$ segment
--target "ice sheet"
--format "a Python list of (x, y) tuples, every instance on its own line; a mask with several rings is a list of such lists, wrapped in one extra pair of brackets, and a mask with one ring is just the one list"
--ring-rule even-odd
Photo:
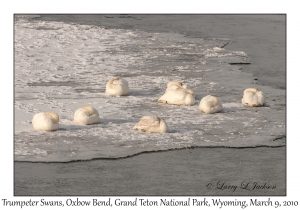
[[(15, 161), (63, 162), (99, 158), (117, 158), (130, 156), (144, 152), (195, 147), (236, 147), (281, 146), (286, 144), (278, 139), (285, 134), (285, 91), (256, 85), (251, 75), (240, 71), (240, 66), (229, 63), (250, 63), (245, 51), (230, 51), (223, 48), (229, 41), (225, 39), (211, 39), (189, 38), (179, 34), (169, 33), (153, 33), (116, 29), (106, 29), (97, 26), (35, 21), (27, 18), (17, 17), (15, 21)], [(167, 83), (172, 80), (181, 81), (196, 93), (196, 104), (192, 106), (182, 106), (159, 104), (156, 100), (164, 93)], [(56, 112), (60, 117), (60, 130), (53, 132), (38, 132), (33, 129), (31, 121), (34, 114), (45, 110)], [(170, 129), (169, 133), (161, 134), (143, 133), (131, 129), (144, 115), (156, 115), (164, 118)], [(100, 115), (101, 123), (96, 125), (84, 126), (77, 125), (72, 122), (75, 110), (84, 105), (90, 105), (97, 109)], [(250, 87), (256, 87), (266, 93), (268, 106), (257, 108), (242, 107), (241, 100), (244, 89)], [(104, 94), (107, 81), (115, 76), (121, 76), (128, 81), (131, 92), (130, 96), (120, 97), (109, 97)], [(220, 113), (209, 115), (200, 112), (198, 107), (201, 98), (209, 94), (215, 95), (223, 101), (224, 110)]]

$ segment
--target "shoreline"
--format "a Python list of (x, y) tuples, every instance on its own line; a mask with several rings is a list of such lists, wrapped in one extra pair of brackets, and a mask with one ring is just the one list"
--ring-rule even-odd
[[(114, 161), (131, 158), (145, 154), (157, 153), (175, 151), (185, 150), (202, 149), (234, 149), (232, 150), (239, 149), (246, 149), (265, 148), (279, 148), (286, 147), (286, 145), (281, 144), (283, 145), (273, 146), (260, 146), (236, 147), (216, 146), (195, 146), (184, 148), (177, 148), (165, 150), (159, 150), (145, 151), (122, 157), (111, 158), (107, 157), (103, 157), (88, 159), (78, 159), (67, 161), (34, 161), (26, 160), (24, 161), (20, 160), (16, 160), (13, 162), (22, 163), (38, 163), (55, 164), (59, 163), (60, 164), (64, 164), (80, 162), (99, 161), (106, 160), (110, 160)], [(279, 139), (286, 144), (286, 136), (282, 136), (282, 137), (275, 139)]]

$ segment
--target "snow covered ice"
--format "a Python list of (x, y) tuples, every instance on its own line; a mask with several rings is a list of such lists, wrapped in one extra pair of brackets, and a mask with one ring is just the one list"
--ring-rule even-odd
[[(91, 25), (68, 24), (61, 22), (44, 22), (19, 16), (15, 20), (15, 139), (15, 161), (63, 162), (99, 158), (117, 158), (131, 156), (142, 152), (197, 147), (235, 147), (280, 146), (286, 143), (274, 139), (285, 135), (285, 91), (265, 86), (260, 86), (252, 83), (251, 75), (240, 71), (239, 66), (228, 64), (250, 62), (245, 51), (229, 51), (222, 47), (228, 43), (227, 39), (210, 39), (190, 38), (176, 33), (151, 33), (118, 29), (108, 29)], [(181, 81), (195, 92), (197, 102), (192, 106), (180, 106), (157, 103), (158, 98), (165, 92), (168, 81)], [(43, 111), (53, 111), (60, 116), (60, 129), (54, 132), (42, 132), (34, 130), (31, 123), (33, 115)], [(131, 128), (144, 116), (159, 116), (165, 120), (169, 128), (169, 133), (159, 134), (136, 131)], [(93, 106), (99, 113), (101, 120), (100, 124), (85, 126), (78, 125), (73, 122), (74, 112), (84, 105)], [(267, 106), (254, 108), (245, 107), (241, 104), (244, 88), (255, 87), (263, 90), (266, 96)], [(130, 96), (112, 97), (105, 95), (105, 87), (108, 80), (118, 75), (129, 82)], [(209, 115), (200, 112), (199, 105), (201, 98), (209, 94), (216, 96), (223, 101), (223, 112)]]

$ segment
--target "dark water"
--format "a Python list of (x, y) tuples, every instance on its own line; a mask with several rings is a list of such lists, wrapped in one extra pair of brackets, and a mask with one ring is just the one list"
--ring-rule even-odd
[[(116, 160), (100, 160), (69, 163), (46, 164), (44, 163), (29, 163), (15, 162), (15, 195), (112, 195), (207, 195), (285, 195), (286, 191), (285, 182), (285, 148), (258, 148), (254, 149), (250, 148), (242, 149), (218, 148), (199, 148), (195, 149), (188, 149), (142, 154), (134, 157)], [(253, 189), (253, 182), (258, 182), (259, 186), (264, 184), (277, 187), (274, 189)], [(239, 186), (235, 190), (220, 189), (224, 182), (227, 185)], [(240, 188), (242, 182), (249, 183), (249, 188), (245, 189)], [(212, 182), (215, 186), (211, 189), (206, 185)]]
[[(206, 148), (188, 149), (142, 154), (134, 157), (116, 160), (100, 160), (69, 163), (15, 163), (14, 194), (19, 195), (286, 195), (286, 147), (272, 148), (260, 148), (235, 149), (223, 148)], [(113, 28), (137, 29), (152, 32), (178, 32), (190, 37), (219, 38), (227, 38), (231, 40), (225, 47), (232, 50), (246, 50), (251, 60), (251, 65), (241, 65), (242, 71), (251, 72), (258, 83), (264, 85), (282, 89), (286, 89), (285, 50), (285, 16), (254, 16), (244, 15), (240, 16), (220, 15), (171, 15), (95, 15), (91, 16), (85, 15), (43, 15), (40, 19), (46, 21), (54, 21), (75, 22), (81, 24), (91, 24)], [(234, 192), (231, 190), (207, 189), (207, 183), (212, 182), (216, 187), (218, 182), (239, 186), (243, 181), (265, 183), (277, 187), (273, 190), (246, 190), (238, 188)]]

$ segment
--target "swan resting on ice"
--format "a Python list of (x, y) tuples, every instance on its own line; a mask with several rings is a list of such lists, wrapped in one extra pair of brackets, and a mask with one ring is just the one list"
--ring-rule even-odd
[(186, 89), (187, 93), (188, 91), (189, 93), (194, 95), (194, 92), (190, 89), (186, 86), (188, 85), (181, 83), (183, 82), (172, 81), (167, 84), (167, 88), (165, 92), (170, 91), (168, 90), (173, 90), (179, 88), (181, 88)]
[(140, 130), (144, 132), (159, 133), (165, 133), (168, 131), (168, 127), (166, 123), (162, 118), (155, 116), (143, 116), (140, 121), (133, 127), (133, 129), (138, 130)]
[(188, 89), (182, 88), (178, 88), (176, 89), (167, 91), (165, 94), (158, 99), (158, 102), (163, 103), (171, 104), (176, 105), (185, 105), (189, 106), (194, 105), (195, 101), (195, 96), (193, 92)]
[(83, 106), (83, 107), (76, 110), (74, 114), (74, 122), (78, 124), (86, 125), (99, 123), (100, 121), (100, 119), (98, 111), (94, 108), (90, 106)]
[(242, 104), (246, 106), (253, 107), (258, 107), (263, 106), (266, 102), (266, 100), (263, 92), (258, 90), (257, 88), (248, 88), (244, 90), (244, 94), (242, 100)]
[(203, 97), (200, 102), (199, 107), (200, 111), (205, 112), (203, 113), (211, 114), (216, 113), (221, 111), (223, 107), (222, 106), (222, 101), (216, 97), (214, 96), (208, 95), (204, 97)]
[(53, 131), (58, 130), (59, 126), (59, 117), (56, 113), (52, 112), (43, 112), (35, 114), (32, 120), (32, 124), (34, 128), (34, 129), (42, 131)]
[(162, 103), (166, 103), (176, 105), (185, 105), (189, 106), (194, 105), (195, 101), (195, 96), (194, 92), (190, 89), (188, 89), (186, 85), (184, 85), (180, 82), (173, 82), (173, 81), (168, 83), (167, 88), (165, 94), (158, 99), (158, 102)]
[(182, 82), (172, 81), (168, 83), (167, 86), (166, 93), (169, 89), (170, 90), (176, 89), (180, 87), (181, 88), (187, 88), (187, 87), (185, 84), (184, 86)]
[(112, 96), (124, 96), (129, 95), (129, 89), (128, 82), (126, 80), (119, 77), (117, 77), (108, 81), (107, 86), (106, 84), (106, 89), (105, 94)]

